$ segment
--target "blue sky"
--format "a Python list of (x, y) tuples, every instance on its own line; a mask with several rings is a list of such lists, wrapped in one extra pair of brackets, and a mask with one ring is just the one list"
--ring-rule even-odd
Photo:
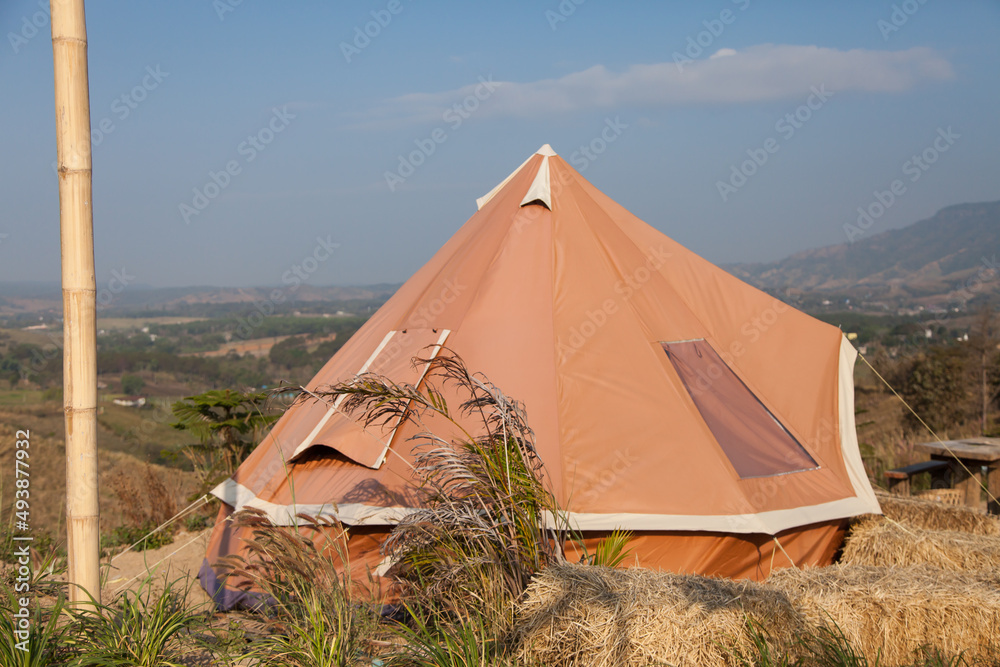
[[(174, 0), (162, 2), (90, 1), (87, 7), (94, 158), (94, 205), (98, 288), (124, 270), (131, 285), (274, 285), (305, 257), (330, 255), (308, 276), (313, 285), (403, 282), (475, 211), (475, 202), (545, 142), (582, 171), (587, 179), (646, 221), (713, 262), (767, 261), (807, 248), (848, 241), (845, 229), (898, 179), (904, 186), (864, 235), (913, 223), (950, 204), (999, 199), (1000, 3), (928, 0), (807, 3), (724, 0), (697, 3), (558, 1), (488, 3), (387, 0), (368, 2), (266, 2), (262, 0)], [(0, 0), (0, 78), (5, 92), (0, 122), (0, 281), (59, 281), (59, 250), (50, 28), (45, 1)], [(934, 159), (914, 168), (913, 156)]]

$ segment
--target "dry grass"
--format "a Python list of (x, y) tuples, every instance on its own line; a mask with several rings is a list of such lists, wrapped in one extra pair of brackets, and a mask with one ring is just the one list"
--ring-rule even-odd
[(881, 506), (884, 516), (895, 521), (918, 528), (933, 530), (944, 530), (961, 531), (974, 534), (1000, 536), (1000, 519), (966, 506), (953, 506), (929, 500), (892, 495), (878, 492), (878, 500)]
[(967, 660), (986, 659), (995, 653), (1000, 617), (1000, 573), (950, 573), (926, 565), (901, 568), (849, 566), (778, 570), (765, 584), (632, 569), (614, 570), (603, 568), (562, 565), (549, 567), (534, 580), (519, 611), (522, 660), (554, 666), (672, 665), (723, 666), (740, 664), (741, 653), (752, 664), (757, 654), (754, 629), (746, 622), (747, 616), (767, 632), (771, 655), (816, 655), (818, 639), (841, 636), (871, 663), (888, 666), (913, 664), (919, 649), (954, 656), (964, 652)]
[(872, 517), (854, 523), (846, 539), (840, 562), (846, 565), (881, 566), (903, 566), (925, 564), (951, 571), (1000, 570), (1000, 536), (981, 535), (968, 532), (923, 529), (899, 522), (882, 518)]
[(745, 620), (748, 616), (778, 634), (770, 639), (777, 645), (790, 644), (801, 623), (783, 591), (757, 583), (635, 569), (615, 569), (588, 566), (552, 565), (534, 579), (519, 610), (520, 659), (556, 667), (575, 665), (602, 666), (667, 664), (711, 667), (734, 664), (734, 650), (751, 656), (755, 648)]
[(926, 565), (902, 567), (884, 567), (835, 565), (823, 568), (779, 570), (769, 578), (768, 584), (785, 595), (811, 627), (834, 623), (851, 645), (873, 662), (880, 655), (879, 665), (909, 665), (914, 659), (914, 652), (922, 648), (940, 651), (942, 655), (953, 656), (963, 652), (967, 660), (988, 659), (997, 653), (1000, 623), (1000, 573), (972, 573), (948, 572)]
[(168, 490), (162, 479), (161, 473), (147, 463), (140, 476), (135, 470), (127, 472), (120, 469), (110, 475), (107, 484), (118, 499), (124, 516), (131, 525), (136, 526), (151, 524), (158, 526), (170, 519), (177, 513), (176, 495)]
[[(15, 429), (29, 429), (31, 433), (31, 508), (32, 528), (40, 533), (47, 532), (58, 538), (65, 534), (65, 491), (66, 475), (64, 437), (64, 420), (61, 403), (51, 402), (0, 407), (0, 484), (3, 492), (0, 498), (0, 515), (8, 519), (13, 500), (15, 441)], [(143, 480), (147, 464), (129, 453), (137, 448), (100, 425), (98, 434), (99, 448), (98, 464), (101, 487), (100, 512), (102, 530), (109, 530), (126, 522), (126, 505), (135, 504), (131, 498), (126, 504), (108, 487), (111, 479), (119, 475), (135, 480)], [(166, 488), (175, 507), (187, 505), (186, 499), (198, 488), (195, 474), (186, 471), (152, 464), (152, 469)], [(148, 506), (145, 486), (140, 483), (133, 497)]]

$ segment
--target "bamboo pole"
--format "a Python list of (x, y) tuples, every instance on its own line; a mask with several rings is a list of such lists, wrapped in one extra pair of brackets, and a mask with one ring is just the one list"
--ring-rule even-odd
[(100, 601), (98, 478), (96, 436), (97, 377), (96, 372), (96, 290), (93, 241), (91, 144), (87, 45), (84, 0), (50, 0), (53, 54), (60, 211), (64, 329), (64, 396), (67, 485), (68, 575), (71, 602)]

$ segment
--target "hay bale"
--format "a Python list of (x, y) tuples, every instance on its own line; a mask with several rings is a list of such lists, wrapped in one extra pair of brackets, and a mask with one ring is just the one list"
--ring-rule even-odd
[(919, 528), (935, 530), (948, 530), (968, 532), (974, 534), (1000, 536), (1000, 519), (967, 506), (955, 506), (924, 499), (891, 495), (883, 492), (877, 494), (879, 503), (885, 516), (896, 521)]
[(968, 661), (997, 655), (1000, 623), (1000, 572), (950, 572), (924, 565), (901, 568), (838, 565), (824, 568), (777, 570), (765, 584), (634, 569), (614, 569), (560, 564), (550, 567), (534, 579), (518, 612), (519, 662), (557, 667), (578, 666), (607, 667), (662, 664), (719, 667), (739, 664), (740, 653), (753, 665), (758, 654), (745, 618), (755, 619), (766, 635), (771, 656), (805, 657), (823, 627), (845, 637), (856, 652), (886, 667), (912, 664), (919, 650), (939, 651), (948, 658), (964, 652)]
[(774, 647), (791, 643), (801, 622), (782, 592), (758, 583), (652, 571), (637, 568), (613, 569), (589, 566), (557, 565), (548, 568), (534, 579), (519, 610), (520, 661), (556, 667), (575, 665), (605, 666), (670, 664), (712, 667), (736, 664), (734, 651), (740, 651), (749, 656), (755, 654), (746, 622), (748, 615), (775, 635), (771, 639)]
[(853, 647), (872, 661), (881, 655), (880, 665), (912, 665), (915, 650), (939, 650), (943, 656), (956, 656), (964, 651), (967, 660), (988, 659), (997, 654), (1000, 623), (1000, 572), (949, 572), (925, 565), (901, 568), (836, 565), (822, 568), (776, 570), (767, 583), (784, 594), (813, 628), (833, 623)]
[(965, 506), (965, 490), (961, 488), (944, 488), (942, 489), (934, 489), (917, 492), (914, 496), (919, 499), (932, 501), (954, 506)]
[(845, 540), (840, 562), (847, 565), (882, 566), (901, 566), (925, 564), (952, 571), (1000, 570), (1000, 537), (977, 534), (966, 532), (924, 529), (882, 518), (873, 517), (853, 524)]

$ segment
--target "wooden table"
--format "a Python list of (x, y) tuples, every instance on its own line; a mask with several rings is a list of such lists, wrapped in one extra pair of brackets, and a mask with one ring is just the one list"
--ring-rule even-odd
[[(950, 462), (953, 487), (965, 489), (965, 505), (977, 508), (981, 508), (980, 481), (984, 482), (992, 498), (1000, 498), (1000, 438), (989, 438), (982, 437), (938, 442), (919, 443), (914, 446), (916, 450), (930, 455), (931, 459)], [(992, 500), (988, 500), (988, 510), (993, 513), (1000, 513), (1000, 507)], [(987, 467), (986, 480), (980, 480), (982, 467)], [(964, 467), (956, 461), (956, 457), (960, 460)]]

